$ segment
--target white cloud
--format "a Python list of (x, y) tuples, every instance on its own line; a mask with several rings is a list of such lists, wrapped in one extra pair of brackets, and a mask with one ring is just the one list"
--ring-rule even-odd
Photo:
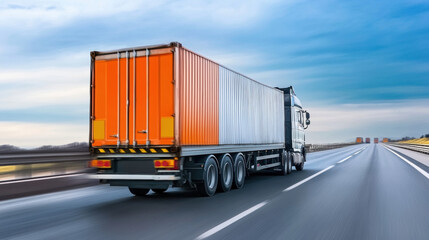
[(44, 84), (46, 83), (71, 82), (75, 82), (77, 81), (82, 82), (82, 79), (87, 79), (89, 83), (89, 67), (60, 67), (54, 66), (56, 67), (35, 68), (31, 69), (9, 70), (0, 70), (0, 84), (13, 83), (37, 84), (40, 83)]
[(320, 81), (319, 77), (314, 77), (318, 71), (319, 73), (321, 68), (313, 67), (302, 67), (300, 68), (294, 68), (288, 69), (274, 70), (260, 71), (248, 74), (248, 76), (256, 80), (266, 84), (270, 86), (281, 87), (294, 86), (295, 90), (297, 86), (309, 84), (313, 82)]
[(429, 117), (429, 111), (427, 111), (429, 104), (429, 99), (424, 99), (420, 100), (407, 100), (370, 104), (348, 104), (344, 105), (308, 106), (308, 109), (311, 114), (311, 124), (307, 132), (307, 143), (314, 143), (339, 142), (352, 141), (357, 137), (377, 137), (400, 138), (406, 136), (420, 137), (422, 134), (429, 133), (429, 129), (427, 124)]
[[(269, 15), (267, 14), (268, 10), (274, 7), (280, 3), (285, 4), (278, 0), (259, 1), (257, 0), (237, 1), (230, 1), (226, 0), (214, 1), (207, 1), (190, 0), (186, 1), (173, 1), (168, 8), (175, 15), (189, 22), (193, 22), (200, 25), (202, 20), (215, 25), (221, 25), (224, 27), (238, 27), (251, 26), (256, 22), (262, 18)], [(288, 1), (288, 5), (294, 4), (297, 1)]]
[(52, 68), (0, 71), (0, 84), (2, 88), (0, 92), (0, 110), (22, 109), (37, 108), (35, 107), (58, 105), (56, 106), (72, 105), (76, 105), (88, 103), (89, 99), (89, 72), (88, 67), (73, 67), (69, 68), (53, 67)]
[(21, 0), (16, 0), (12, 1), (3, 1), (0, 7), (0, 27), (12, 29), (19, 26), (19, 29), (33, 29), (37, 31), (54, 27), (58, 27), (78, 19), (95, 18), (105, 16), (124, 14), (128, 12), (133, 12), (139, 10), (141, 14), (147, 12), (165, 2), (163, 1), (116, 1), (112, 0), (108, 1), (82, 0), (55, 1), (43, 0), (35, 1)]
[[(224, 0), (218, 1), (199, 1), (195, 0), (177, 1), (152, 1), (148, 0), (132, 1), (123, 1), (107, 0), (103, 1), (89, 0), (71, 0), (57, 1), (41, 0), (37, 1), (19, 0), (12, 1), (3, 1), (0, 5), (0, 28), (18, 31), (25, 29), (30, 30), (32, 34), (37, 34), (46, 29), (62, 26), (77, 20), (94, 19), (102, 17), (116, 16), (117, 17), (134, 15), (145, 16), (152, 21), (161, 14), (169, 14), (169, 20), (178, 19), (199, 25), (209, 23), (217, 25), (222, 25), (227, 27), (250, 26), (256, 21), (266, 15), (268, 9), (281, 1), (276, 0), (262, 1), (253, 0), (231, 1)], [(165, 23), (166, 18), (156, 20)]]
[(203, 56), (208, 58), (218, 63), (219, 64), (236, 71), (240, 71), (240, 69), (250, 69), (253, 67), (262, 67), (262, 63), (266, 64), (266, 65), (270, 64), (271, 60), (268, 60), (266, 56), (262, 54), (253, 52), (248, 53), (244, 52), (231, 52), (230, 50), (226, 50), (216, 49), (216, 51), (212, 49), (208, 51), (204, 51)]
[(43, 145), (60, 145), (75, 142), (83, 142), (88, 141), (88, 130), (89, 132), (88, 124), (70, 124), (38, 123), (17, 122), (1, 121), (0, 124), (0, 132), (2, 133), (0, 136), (0, 145), (5, 144), (11, 144), (16, 146), (29, 148), (36, 147)]

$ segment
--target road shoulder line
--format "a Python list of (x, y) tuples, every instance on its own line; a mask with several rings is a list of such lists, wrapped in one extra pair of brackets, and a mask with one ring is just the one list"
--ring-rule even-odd
[(428, 173), (410, 161), (401, 156), (400, 155), (389, 148), (385, 146), (382, 147), (386, 148), (386, 149), (391, 152), (404, 161), (414, 168), (424, 176), (428, 179), (429, 179), (429, 173)]

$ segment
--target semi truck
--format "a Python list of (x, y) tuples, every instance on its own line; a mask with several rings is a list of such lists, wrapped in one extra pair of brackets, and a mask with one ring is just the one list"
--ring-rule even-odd
[(379, 141), (379, 139), (378, 138), (374, 138), (374, 142), (376, 145)]
[(367, 137), (365, 142), (368, 143), (370, 143), (371, 142), (369, 137)]
[(363, 143), (363, 138), (361, 137), (357, 137), (356, 139), (356, 143)]
[(107, 51), (94, 51), (90, 53), (91, 60), (90, 79), (90, 137), (91, 166), (97, 168), (96, 173), (90, 176), (112, 186), (127, 186), (130, 192), (137, 196), (144, 196), (150, 191), (161, 194), (171, 187), (192, 187), (205, 196), (211, 196), (218, 192), (226, 192), (233, 188), (239, 189), (243, 187), (246, 178), (250, 173), (265, 170), (272, 170), (284, 175), (290, 174), (293, 166), (298, 171), (303, 170), (306, 159), (305, 138), (304, 130), (310, 123), (310, 114), (303, 107), (292, 86), (284, 88), (276, 88), (265, 85), (187, 49), (177, 42), (172, 43)]

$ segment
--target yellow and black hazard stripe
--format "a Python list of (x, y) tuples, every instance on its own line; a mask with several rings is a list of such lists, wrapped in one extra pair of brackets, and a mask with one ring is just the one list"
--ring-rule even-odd
[(163, 148), (95, 148), (93, 149), (94, 153), (105, 154), (150, 154), (169, 153), (173, 153), (175, 149)]

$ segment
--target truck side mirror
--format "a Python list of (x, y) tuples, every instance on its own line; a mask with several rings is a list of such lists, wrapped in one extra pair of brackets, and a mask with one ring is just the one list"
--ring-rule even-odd
[(308, 118), (306, 121), (306, 125), (310, 125), (310, 120)]
[[(308, 120), (310, 118), (310, 113), (309, 112), (306, 112), (306, 118)], [(308, 121), (309, 122), (309, 121)], [(309, 123), (308, 123), (309, 124)]]

